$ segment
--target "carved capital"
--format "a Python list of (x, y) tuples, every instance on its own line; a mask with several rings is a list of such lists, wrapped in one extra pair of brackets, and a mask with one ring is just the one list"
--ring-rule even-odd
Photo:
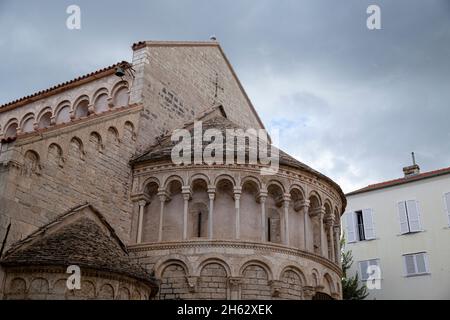
[(190, 200), (192, 196), (192, 194), (191, 187), (189, 186), (182, 186), (182, 192), (184, 200)]
[(134, 202), (138, 202), (145, 201), (146, 203), (150, 203), (150, 197), (145, 193), (136, 193), (132, 195), (131, 196), (131, 201)]
[(295, 201), (294, 205), (294, 209), (295, 211), (304, 210), (307, 212), (309, 210), (310, 202), (309, 200), (305, 200), (301, 201)]
[(157, 195), (160, 201), (163, 202), (170, 201), (170, 197), (168, 193), (165, 189), (159, 189)]
[(214, 200), (215, 198), (216, 188), (213, 186), (209, 186), (207, 192), (210, 200)]
[(282, 285), (282, 281), (276, 280), (271, 280), (269, 283), (270, 287), (271, 285), (272, 297), (279, 297), (281, 292)]
[(317, 208), (311, 211), (310, 212), (310, 216), (313, 217), (319, 217), (320, 219), (324, 219), (323, 218), (325, 214), (325, 208), (323, 207), (319, 207), (321, 208)]
[(266, 199), (267, 199), (268, 193), (266, 190), (261, 190), (258, 194), (256, 198), (256, 201), (259, 203), (265, 203)]
[(240, 277), (229, 277), (228, 279), (228, 283), (230, 287), (230, 289), (235, 290), (239, 288), (242, 282), (242, 278)]
[(198, 278), (197, 276), (186, 276), (187, 284), (188, 282), (189, 292), (193, 293), (197, 290)]

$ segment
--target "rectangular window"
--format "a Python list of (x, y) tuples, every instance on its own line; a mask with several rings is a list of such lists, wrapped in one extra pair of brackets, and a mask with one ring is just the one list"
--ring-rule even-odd
[(357, 228), (358, 240), (361, 241), (366, 240), (364, 230), (364, 224), (362, 211), (356, 211), (355, 214), (356, 214)]
[(401, 234), (411, 233), (418, 232), (422, 231), (422, 228), (420, 218), (419, 206), (417, 201), (413, 200), (409, 200), (407, 201), (402, 201), (398, 203), (398, 211), (399, 215), (400, 227)]
[(350, 212), (346, 213), (347, 229), (347, 242), (354, 242), (375, 239), (375, 231), (373, 217), (373, 209), (365, 209), (363, 210), (359, 210), (354, 212)]
[(370, 275), (368, 271), (369, 271), (369, 266), (380, 266), (379, 261), (379, 259), (372, 259), (370, 260), (360, 261), (359, 264), (360, 277), (361, 281), (366, 281), (368, 280)]
[(408, 276), (413, 276), (418, 275), (429, 274), (428, 262), (428, 258), (426, 253), (424, 251), (420, 253), (408, 254), (403, 256), (404, 260), (405, 270), (405, 275)]

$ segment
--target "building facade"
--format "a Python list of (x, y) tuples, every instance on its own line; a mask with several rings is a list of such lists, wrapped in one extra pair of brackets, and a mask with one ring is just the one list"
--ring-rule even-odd
[[(417, 165), (404, 168), (404, 178), (372, 185), (347, 194), (348, 204), (346, 212), (341, 218), (346, 237), (346, 250), (352, 250), (354, 263), (349, 273), (358, 273), (361, 280), (370, 287), (368, 299), (450, 299), (450, 252), (448, 248), (450, 241), (450, 168), (421, 173)], [(380, 288), (375, 284), (379, 278)]]
[[(171, 133), (176, 129), (192, 130), (193, 122), (202, 122), (204, 126), (222, 133), (228, 129), (264, 129), (263, 125), (219, 44), (215, 41), (199, 42), (156, 42), (150, 41), (133, 44), (133, 63), (123, 62), (1, 106), (0, 111), (0, 239), (6, 239), (3, 260), (4, 269), (15, 243), (22, 241), (47, 224), (52, 225), (60, 214), (87, 202), (100, 213), (125, 245), (129, 255), (138, 264), (144, 266), (160, 285), (157, 294), (139, 295), (159, 299), (308, 299), (324, 295), (337, 299), (341, 299), (339, 249), (340, 217), (346, 205), (346, 200), (339, 186), (327, 177), (280, 151), (279, 170), (271, 175), (260, 175), (266, 164), (242, 163), (222, 164), (218, 163), (176, 164), (171, 159)], [(110, 297), (116, 298), (120, 295), (116, 289)], [(5, 293), (9, 290), (4, 282)]]

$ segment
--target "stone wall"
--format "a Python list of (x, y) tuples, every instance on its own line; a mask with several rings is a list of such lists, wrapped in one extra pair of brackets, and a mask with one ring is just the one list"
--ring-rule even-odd
[(8, 244), (21, 239), (39, 227), (72, 208), (88, 201), (102, 212), (124, 241), (129, 241), (132, 206), (129, 200), (129, 191), (131, 187), (131, 172), (128, 162), (134, 153), (135, 129), (140, 110), (137, 106), (122, 109), (110, 114), (86, 119), (68, 126), (52, 129), (20, 138), (12, 143), (3, 145), (0, 159), (0, 239), (4, 238), (7, 225), (11, 223), (12, 227), (8, 239)]
[(161, 280), (160, 290), (157, 299), (273, 299), (283, 299), (296, 300), (311, 299), (316, 292), (326, 293), (336, 299), (341, 299), (340, 285), (341, 273), (339, 266), (324, 258), (304, 251), (286, 248), (280, 245), (267, 243), (263, 244), (242, 241), (196, 240), (175, 242), (135, 245), (128, 247), (134, 258), (150, 271), (154, 271), (156, 278)]
[(56, 267), (50, 267), (46, 268), (38, 267), (36, 268), (16, 268), (8, 269), (5, 280), (5, 292), (0, 298), (11, 300), (23, 299), (30, 300), (90, 300), (94, 299), (107, 300), (148, 300), (151, 294), (151, 288), (139, 281), (126, 277), (118, 275), (86, 270), (82, 273), (81, 278), (80, 289), (73, 290), (69, 290), (66, 283), (69, 276), (64, 270)]
[(145, 107), (139, 126), (141, 131), (147, 133), (138, 137), (138, 150), (147, 147), (146, 137), (156, 137), (198, 117), (212, 106), (222, 104), (231, 121), (245, 128), (261, 128), (262, 126), (253, 110), (251, 105), (220, 48), (216, 42), (179, 44), (159, 42), (147, 42), (147, 44), (134, 48), (133, 67), (136, 71), (136, 77), (131, 90), (130, 103), (143, 103)]

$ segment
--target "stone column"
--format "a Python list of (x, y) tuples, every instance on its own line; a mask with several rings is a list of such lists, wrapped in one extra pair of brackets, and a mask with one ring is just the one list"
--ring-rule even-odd
[(257, 200), (261, 205), (261, 240), (262, 242), (266, 242), (267, 241), (266, 232), (266, 217), (265, 206), (265, 202), (267, 198), (267, 191), (263, 190), (261, 191), (260, 191), (258, 195)]
[(309, 212), (309, 207), (310, 203), (309, 200), (304, 200), (301, 204), (301, 210), (302, 208), (304, 223), (303, 221), (304, 226), (303, 229), (304, 245), (303, 250), (308, 251), (308, 236), (307, 219)]
[(227, 295), (229, 300), (239, 300), (241, 297), (241, 290), (242, 278), (240, 277), (229, 277), (228, 280), (228, 293)]
[(334, 235), (335, 247), (335, 260), (338, 265), (341, 265), (341, 257), (340, 238), (340, 226), (341, 225), (337, 224), (333, 226), (335, 237)]
[(166, 191), (164, 190), (160, 190), (158, 193), (158, 197), (160, 201), (160, 212), (159, 221), (158, 238), (158, 242), (162, 242), (163, 234), (163, 226), (164, 210), (164, 206), (166, 201), (168, 197)]
[(210, 187), (209, 189), (208, 187), (209, 205), (209, 210), (208, 223), (209, 221), (208, 235), (209, 239), (213, 239), (213, 211), (214, 207), (215, 191), (215, 187)]
[(142, 235), (143, 221), (144, 209), (147, 203), (147, 201), (143, 200), (139, 200), (138, 202), (139, 210), (138, 221), (137, 236), (136, 243), (138, 244), (142, 243)]
[(319, 220), (319, 251), (321, 254), (321, 255), (325, 257), (327, 254), (323, 252), (323, 247), (322, 242), (324, 225), (325, 207), (321, 207), (318, 211), (318, 215), (317, 216)]
[(334, 221), (332, 217), (326, 217), (325, 225), (327, 236), (328, 257), (330, 261), (335, 261), (334, 254), (335, 256), (335, 248), (333, 231), (333, 227)]
[(235, 235), (236, 239), (240, 239), (240, 203), (241, 191), (242, 191), (240, 187), (235, 187), (234, 189), (235, 209), (235, 230), (236, 234)]
[(184, 201), (183, 220), (183, 240), (187, 240), (188, 217), (189, 200), (191, 199), (191, 193), (190, 186), (183, 186), (182, 188), (182, 192)]
[(290, 195), (289, 194), (285, 194), (283, 197), (284, 220), (283, 229), (284, 227), (284, 243), (287, 247), (288, 246), (290, 245), (290, 241), (289, 222), (289, 206), (291, 199)]

